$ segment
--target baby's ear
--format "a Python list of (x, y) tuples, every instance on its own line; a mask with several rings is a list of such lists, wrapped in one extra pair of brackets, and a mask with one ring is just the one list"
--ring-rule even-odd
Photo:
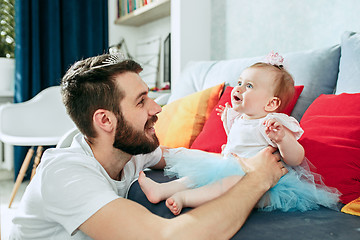
[(266, 106), (265, 107), (265, 111), (270, 112), (274, 112), (280, 107), (281, 103), (281, 102), (280, 98), (276, 97), (272, 97), (268, 102)]

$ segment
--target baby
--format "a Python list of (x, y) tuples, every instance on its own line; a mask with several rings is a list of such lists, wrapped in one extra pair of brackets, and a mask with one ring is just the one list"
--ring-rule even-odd
[(262, 210), (267, 211), (278, 209), (285, 211), (317, 209), (321, 205), (331, 208), (337, 209), (337, 205), (339, 194), (336, 189), (331, 189), (322, 184), (314, 181), (315, 174), (300, 166), (303, 162), (305, 153), (303, 148), (298, 141), (303, 132), (295, 118), (280, 113), (292, 99), (294, 94), (294, 82), (292, 76), (283, 68), (283, 58), (277, 54), (272, 53), (268, 57), (268, 63), (259, 62), (247, 68), (241, 73), (238, 83), (231, 92), (231, 100), (232, 108), (228, 103), (216, 109), (221, 117), (227, 136), (227, 143), (223, 148), (222, 154), (216, 154), (182, 148), (168, 150), (164, 155), (167, 165), (164, 173), (169, 176), (175, 176), (180, 179), (166, 183), (159, 184), (146, 177), (142, 171), (139, 177), (139, 184), (150, 202), (155, 203), (166, 199), (166, 205), (174, 215), (178, 215), (184, 207), (196, 207), (224, 193), (247, 173), (246, 158), (251, 157), (269, 145), (277, 148), (289, 172), (280, 180), (278, 184), (267, 192), (258, 203), (257, 207)]

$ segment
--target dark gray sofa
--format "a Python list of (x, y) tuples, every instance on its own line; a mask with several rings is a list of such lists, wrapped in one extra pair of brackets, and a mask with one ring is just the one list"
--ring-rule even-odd
[[(360, 93), (360, 33), (346, 32), (341, 36), (341, 44), (321, 49), (284, 54), (285, 66), (295, 79), (295, 85), (304, 85), (304, 89), (297, 102), (291, 115), (300, 121), (304, 113), (313, 101), (323, 94)], [(324, 208), (306, 212), (261, 212), (254, 210), (243, 227), (236, 234), (232, 239), (342, 239), (347, 240), (360, 239), (360, 217)], [(171, 95), (167, 103), (174, 101), (190, 94), (224, 82), (231, 86), (235, 85), (240, 74), (246, 67), (265, 58), (261, 57), (218, 61), (191, 62), (186, 66), (180, 78), (173, 84)], [(136, 181), (130, 188), (128, 197), (133, 200), (143, 205), (153, 213), (168, 218), (174, 217), (163, 202), (156, 204), (149, 203)], [(146, 174), (159, 183), (170, 180), (163, 176), (163, 171), (150, 171)], [(358, 197), (360, 197), (360, 189), (357, 189)], [(360, 165), (360, 156), (356, 164)], [(356, 179), (360, 179), (360, 172)], [(186, 208), (183, 212), (190, 210)]]

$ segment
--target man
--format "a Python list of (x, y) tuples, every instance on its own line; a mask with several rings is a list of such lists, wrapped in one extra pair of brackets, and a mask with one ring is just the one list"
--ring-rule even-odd
[(279, 155), (272, 154), (275, 149), (269, 148), (247, 161), (248, 173), (238, 184), (221, 197), (189, 212), (172, 219), (164, 219), (151, 213), (142, 206), (125, 198), (128, 189), (133, 181), (137, 178), (140, 171), (147, 167), (163, 168), (165, 164), (154, 129), (154, 125), (161, 108), (148, 95), (148, 88), (139, 75), (141, 68), (136, 62), (129, 60), (124, 61), (116, 55), (102, 55), (77, 62), (68, 71), (62, 79), (62, 93), (64, 103), (69, 114), (81, 132), (74, 139), (70, 148), (50, 149), (45, 152), (36, 174), (25, 192), (17, 216), (13, 219), (14, 225), (10, 239), (68, 239), (72, 236), (77, 239), (198, 239), (206, 239), (213, 238), (228, 239), (239, 229), (260, 197), (284, 175), (286, 170), (279, 161)]

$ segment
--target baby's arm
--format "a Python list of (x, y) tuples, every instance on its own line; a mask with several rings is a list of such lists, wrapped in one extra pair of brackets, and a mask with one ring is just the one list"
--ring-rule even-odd
[(283, 159), (287, 164), (291, 166), (295, 166), (299, 165), (303, 161), (305, 152), (302, 146), (296, 139), (293, 133), (276, 120), (274, 119), (269, 119), (264, 122), (265, 128), (265, 132), (270, 139), (276, 144)]

